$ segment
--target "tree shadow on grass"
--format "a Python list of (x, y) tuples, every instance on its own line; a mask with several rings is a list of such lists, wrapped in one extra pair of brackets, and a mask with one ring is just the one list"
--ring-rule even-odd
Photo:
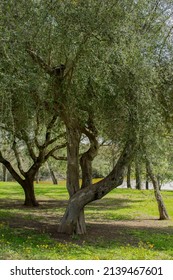
[[(18, 235), (23, 236), (24, 239), (32, 233), (37, 234), (47, 234), (52, 239), (57, 242), (65, 243), (68, 242), (76, 243), (82, 245), (84, 241), (95, 246), (98, 244), (98, 246), (109, 246), (110, 242), (121, 244), (117, 246), (126, 246), (129, 244), (132, 246), (139, 246), (139, 242), (152, 243), (157, 250), (173, 250), (173, 223), (171, 220), (167, 221), (161, 221), (156, 218), (125, 220), (114, 220), (106, 222), (102, 220), (98, 221), (97, 216), (95, 216), (95, 221), (88, 220), (87, 225), (87, 235), (75, 238), (72, 236), (66, 235), (58, 232), (58, 226), (65, 208), (67, 204), (67, 200), (40, 200), (40, 207), (33, 208), (29, 207), (25, 207), (22, 205), (23, 201), (12, 199), (6, 200), (0, 199), (0, 223), (2, 223), (9, 228), (11, 233), (16, 236)], [(91, 207), (91, 210), (101, 209), (101, 211), (114, 209), (129, 208), (129, 203), (129, 199), (111, 199), (107, 198), (103, 201), (97, 201), (92, 203), (86, 207)], [(140, 201), (130, 201), (130, 202), (135, 203)]]
[(0, 209), (29, 209), (31, 211), (38, 211), (42, 209), (49, 209), (61, 207), (66, 207), (68, 202), (67, 200), (39, 200), (39, 207), (35, 207), (27, 206), (24, 205), (24, 201), (23, 200), (9, 199), (0, 199)]
[[(9, 199), (0, 199), (0, 209), (13, 209), (17, 210), (18, 209), (27, 211), (27, 209), (30, 211), (36, 212), (37, 211), (41, 211), (45, 209), (56, 209), (64, 207), (64, 212), (69, 200), (39, 200), (39, 207), (34, 207), (24, 206), (24, 202), (23, 200)], [(115, 210), (127, 208), (131, 208), (132, 206), (131, 205), (133, 204), (142, 202), (142, 200), (136, 200), (136, 201), (128, 199), (120, 199), (106, 198), (108, 199), (94, 201), (87, 205), (86, 208), (92, 210), (99, 210), (103, 211), (110, 210)]]
[(147, 243), (156, 243), (156, 247), (162, 241), (162, 247), (173, 251), (173, 223), (170, 221), (160, 221), (157, 219), (153, 219), (139, 220), (139, 219), (127, 221), (100, 222), (87, 222), (87, 234), (83, 236), (76, 237), (64, 234), (58, 232), (58, 228), (61, 217), (56, 215), (50, 216), (43, 219), (38, 220), (34, 220), (32, 215), (29, 219), (22, 215), (18, 213), (12, 213), (11, 215), (0, 219), (0, 223), (2, 223), (9, 228), (11, 233), (13, 233), (17, 236), (22, 236), (26, 239), (31, 233), (38, 234), (46, 234), (52, 239), (57, 242), (65, 243), (70, 242), (80, 244), (82, 245), (84, 241), (90, 244), (97, 244), (101, 246), (100, 244), (107, 244), (109, 247), (109, 243), (112, 242), (120, 244), (120, 246), (126, 246), (130, 244), (132, 246), (138, 246), (140, 241)]
[(119, 198), (105, 198), (101, 200), (98, 200), (94, 201), (87, 205), (87, 208), (94, 209), (94, 208), (98, 208), (103, 211), (110, 210), (116, 210), (124, 208), (132, 208), (132, 205), (138, 203), (143, 202), (143, 200), (135, 200)]

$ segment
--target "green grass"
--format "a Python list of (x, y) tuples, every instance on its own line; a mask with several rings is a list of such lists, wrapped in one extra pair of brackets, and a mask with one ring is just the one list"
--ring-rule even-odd
[[(0, 259), (103, 259), (173, 259), (173, 222), (172, 218), (168, 221), (157, 221), (158, 215), (157, 204), (152, 190), (148, 191), (143, 191), (124, 189), (116, 189), (110, 193), (100, 201), (96, 201), (88, 205), (85, 210), (87, 226), (87, 235), (82, 237), (78, 236), (67, 237), (58, 234), (55, 229), (58, 228), (58, 223), (64, 212), (67, 203), (68, 195), (64, 185), (55, 186), (50, 184), (39, 184), (35, 186), (36, 194), (37, 198), (40, 202), (40, 208), (29, 208), (21, 206), (24, 200), (22, 188), (16, 183), (1, 183), (0, 184)], [(173, 217), (173, 191), (162, 191), (162, 195), (170, 217)], [(141, 228), (138, 226), (133, 227), (133, 221), (146, 222), (146, 227)], [(148, 220), (153, 226), (147, 227)], [(53, 235), (51, 230), (52, 226), (54, 228)], [(157, 223), (157, 228), (154, 227), (154, 223)]]

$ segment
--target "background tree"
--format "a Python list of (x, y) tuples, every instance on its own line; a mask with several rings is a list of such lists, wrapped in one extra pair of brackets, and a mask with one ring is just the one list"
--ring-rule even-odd
[[(8, 148), (13, 150), (13, 155), (16, 161), (17, 169), (8, 161), (8, 156), (3, 155), (3, 151), (0, 151), (0, 162), (6, 167), (13, 177), (22, 187), (24, 191), (25, 195), (25, 201), (24, 205), (29, 206), (37, 206), (38, 204), (35, 197), (34, 190), (34, 183), (35, 177), (40, 168), (48, 159), (51, 156), (58, 150), (65, 147), (66, 143), (63, 139), (63, 133), (54, 135), (52, 130), (57, 123), (57, 117), (54, 116), (51, 121), (47, 123), (47, 125), (43, 130), (45, 129), (44, 133), (41, 135), (40, 127), (38, 122), (33, 130), (35, 124), (31, 123), (31, 131), (28, 127), (24, 129), (17, 129), (17, 132), (13, 133), (11, 132), (7, 134), (11, 137), (11, 142)], [(24, 154), (28, 156), (25, 159)]]

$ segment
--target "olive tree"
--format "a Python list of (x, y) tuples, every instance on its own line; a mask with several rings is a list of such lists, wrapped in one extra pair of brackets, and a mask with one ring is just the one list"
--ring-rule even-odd
[[(9, 58), (14, 73), (18, 69), (26, 74), (26, 65), (30, 65), (33, 70), (38, 73), (37, 77), (42, 77), (41, 86), (47, 89), (46, 94), (44, 90), (39, 92), (48, 113), (57, 115), (65, 127), (67, 144), (67, 187), (70, 198), (66, 211), (60, 224), (59, 231), (69, 233), (85, 233), (84, 207), (90, 202), (101, 198), (114, 188), (121, 184), (127, 168), (139, 147), (141, 140), (146, 133), (151, 124), (150, 119), (154, 124), (157, 120), (154, 116), (157, 107), (155, 89), (159, 81), (157, 67), (159, 56), (159, 44), (163, 34), (168, 28), (166, 20), (170, 7), (168, 2), (156, 1), (122, 1), (112, 0), (107, 2), (99, 0), (59, 1), (41, 1), (28, 1), (27, 4), (20, 0), (16, 6), (12, 1), (0, 5), (4, 14), (10, 13), (9, 23), (4, 18), (2, 34), (4, 39), (3, 46), (3, 51), (6, 56), (5, 63)], [(101, 181), (95, 184), (91, 185), (91, 163), (98, 151), (98, 138), (103, 134), (119, 144), (119, 158), (110, 174)], [(88, 151), (82, 155), (80, 162), (83, 173), (83, 184), (81, 190), (79, 184), (79, 155), (80, 141), (82, 134), (86, 135), (91, 143)], [(11, 90), (11, 83), (5, 82), (7, 88)], [(13, 9), (8, 10), (11, 4)], [(34, 76), (34, 81), (39, 82)], [(15, 96), (20, 99), (19, 94)]]

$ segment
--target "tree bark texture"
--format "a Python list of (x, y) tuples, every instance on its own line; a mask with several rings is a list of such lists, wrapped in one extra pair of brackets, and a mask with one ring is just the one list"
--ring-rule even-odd
[(39, 206), (39, 204), (36, 199), (35, 197), (34, 184), (34, 179), (32, 178), (28, 178), (24, 180), (23, 179), (22, 187), (24, 191), (25, 197), (24, 205), (27, 206)]
[(81, 189), (73, 195), (70, 199), (65, 213), (60, 224), (59, 231), (64, 233), (71, 234), (76, 233), (77, 226), (77, 222), (79, 215), (80, 211), (89, 203), (95, 200), (101, 199), (103, 197), (113, 189), (117, 187), (123, 183), (124, 176), (126, 172), (127, 167), (131, 160), (133, 156), (134, 151), (134, 147), (132, 143), (128, 142), (122, 152), (120, 157), (111, 173), (106, 177), (102, 180), (96, 183)]
[(80, 133), (77, 129), (72, 126), (73, 127), (66, 127), (67, 137), (67, 187), (69, 194), (70, 197), (79, 190), (79, 151)]
[[(79, 182), (79, 146), (81, 134), (79, 130), (76, 127), (72, 126), (68, 126), (66, 127), (67, 137), (67, 187), (69, 194), (70, 198), (80, 189)], [(84, 215), (84, 209), (80, 208), (79, 214), (76, 221), (76, 227), (73, 232), (73, 233), (78, 234), (82, 234), (86, 233), (86, 227)]]
[(163, 199), (160, 192), (159, 187), (159, 186), (157, 178), (154, 173), (152, 169), (151, 163), (148, 160), (147, 162), (147, 171), (150, 178), (152, 182), (154, 190), (155, 197), (158, 205), (158, 207), (160, 218), (158, 219), (163, 220), (168, 220), (169, 218), (169, 216), (167, 212), (166, 208), (164, 204)]
[(80, 164), (82, 172), (82, 183), (81, 188), (83, 188), (87, 187), (87, 186), (92, 184), (92, 162), (97, 155), (99, 146), (98, 143), (96, 136), (92, 133), (89, 133), (88, 131), (87, 135), (89, 139), (90, 142), (90, 146), (88, 150), (84, 153), (82, 155), (80, 159)]

